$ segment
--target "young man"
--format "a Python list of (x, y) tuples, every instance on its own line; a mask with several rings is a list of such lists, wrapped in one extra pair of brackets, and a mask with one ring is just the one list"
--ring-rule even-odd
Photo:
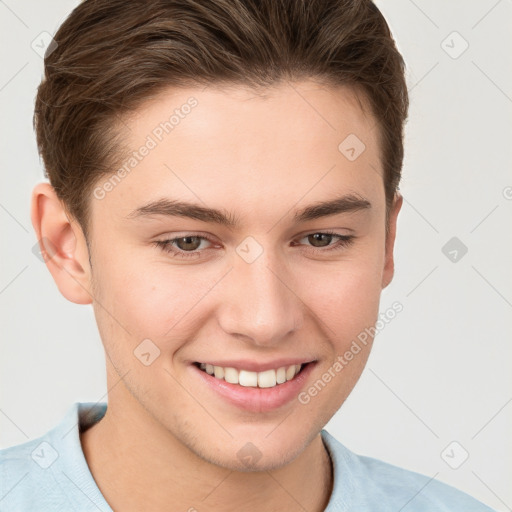
[(373, 339), (360, 337), (378, 318), (380, 292), (393, 278), (393, 249), (402, 196), (397, 192), (403, 155), (402, 138), (408, 105), (403, 63), (381, 13), (370, 1), (191, 1), (84, 0), (61, 26), (45, 59), (45, 78), (38, 90), (35, 114), (38, 144), (50, 182), (36, 185), (32, 200), (32, 221), (47, 265), (62, 295), (76, 304), (92, 304), (106, 354), (108, 404), (76, 403), (58, 426), (40, 438), (1, 451), (1, 510), (243, 511), (489, 511), (487, 507), (462, 492), (427, 477), (352, 453), (323, 429), (354, 388), (369, 355)]

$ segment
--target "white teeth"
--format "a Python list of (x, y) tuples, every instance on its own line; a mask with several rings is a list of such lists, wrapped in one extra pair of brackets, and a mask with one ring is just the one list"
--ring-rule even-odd
[(293, 379), (303, 366), (299, 364), (286, 367), (281, 367), (277, 369), (272, 369), (260, 372), (255, 372), (244, 370), (238, 370), (232, 367), (226, 367), (214, 366), (210, 364), (200, 363), (199, 367), (207, 373), (227, 382), (233, 384), (238, 384), (245, 387), (251, 387), (270, 388)]
[(250, 387), (255, 387), (257, 386), (258, 378), (258, 373), (254, 372), (243, 370), (242, 369), (239, 373), (239, 383), (241, 386)]
[(265, 388), (274, 387), (276, 384), (276, 371), (273, 369), (257, 373), (258, 386), (261, 388)]
[(296, 370), (296, 366), (294, 365), (290, 365), (286, 370), (286, 379), (289, 380), (297, 373)]
[(239, 373), (235, 368), (227, 367), (225, 368), (224, 369), (224, 380), (229, 383), (235, 384), (239, 384)]

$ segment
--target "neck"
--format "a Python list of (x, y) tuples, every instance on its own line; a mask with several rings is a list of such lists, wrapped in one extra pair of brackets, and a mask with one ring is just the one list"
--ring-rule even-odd
[(233, 471), (206, 461), (175, 437), (159, 423), (139, 404), (139, 409), (125, 407), (119, 408), (110, 399), (105, 416), (97, 423), (80, 435), (84, 454), (92, 474), (100, 490), (112, 509), (127, 512), (139, 510), (168, 511), (171, 504), (172, 510), (212, 510), (258, 512), (262, 510), (313, 511), (324, 511), (331, 495), (333, 478), (330, 458), (319, 433), (296, 458), (286, 465), (271, 471), (247, 472)]

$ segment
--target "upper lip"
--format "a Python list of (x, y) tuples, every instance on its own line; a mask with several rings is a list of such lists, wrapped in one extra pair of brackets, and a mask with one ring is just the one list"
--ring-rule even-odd
[(276, 369), (293, 365), (302, 365), (316, 361), (297, 358), (283, 358), (264, 363), (251, 360), (228, 360), (220, 361), (216, 360), (202, 361), (197, 362), (202, 363), (211, 364), (212, 366), (231, 367), (236, 369), (257, 372), (261, 372), (272, 369)]

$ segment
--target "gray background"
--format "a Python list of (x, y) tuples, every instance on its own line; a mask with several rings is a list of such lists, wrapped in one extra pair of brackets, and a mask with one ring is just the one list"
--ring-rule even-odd
[[(511, 146), (512, 76), (511, 38), (512, 5), (510, 0), (463, 1), (377, 0), (408, 66), (407, 75), (411, 98), (403, 181), (400, 188), (406, 201), (399, 217), (395, 281), (382, 293), (381, 312), (398, 300), (405, 309), (378, 334), (368, 366), (351, 396), (326, 428), (351, 449), (428, 475), (464, 490), (499, 511), (512, 510), (512, 440), (512, 374), (511, 370), (512, 254), (511, 220), (512, 204)], [(30, 190), (43, 178), (31, 123), (35, 92), (42, 75), (43, 60), (33, 48), (44, 31), (53, 34), (77, 1), (0, 1), (1, 58), (0, 97), (2, 116), (0, 139), (1, 148), (0, 231), (1, 240), (0, 301), (2, 355), (0, 361), (0, 448), (19, 443), (43, 434), (58, 423), (73, 401), (107, 401), (103, 353), (91, 306), (79, 306), (66, 301), (60, 294), (44, 264), (31, 252), (36, 240), (29, 217)], [(457, 262), (450, 259), (443, 247), (454, 236)], [(467, 451), (469, 458), (457, 469), (449, 467), (458, 465)], [(461, 258), (461, 244), (468, 248)]]

